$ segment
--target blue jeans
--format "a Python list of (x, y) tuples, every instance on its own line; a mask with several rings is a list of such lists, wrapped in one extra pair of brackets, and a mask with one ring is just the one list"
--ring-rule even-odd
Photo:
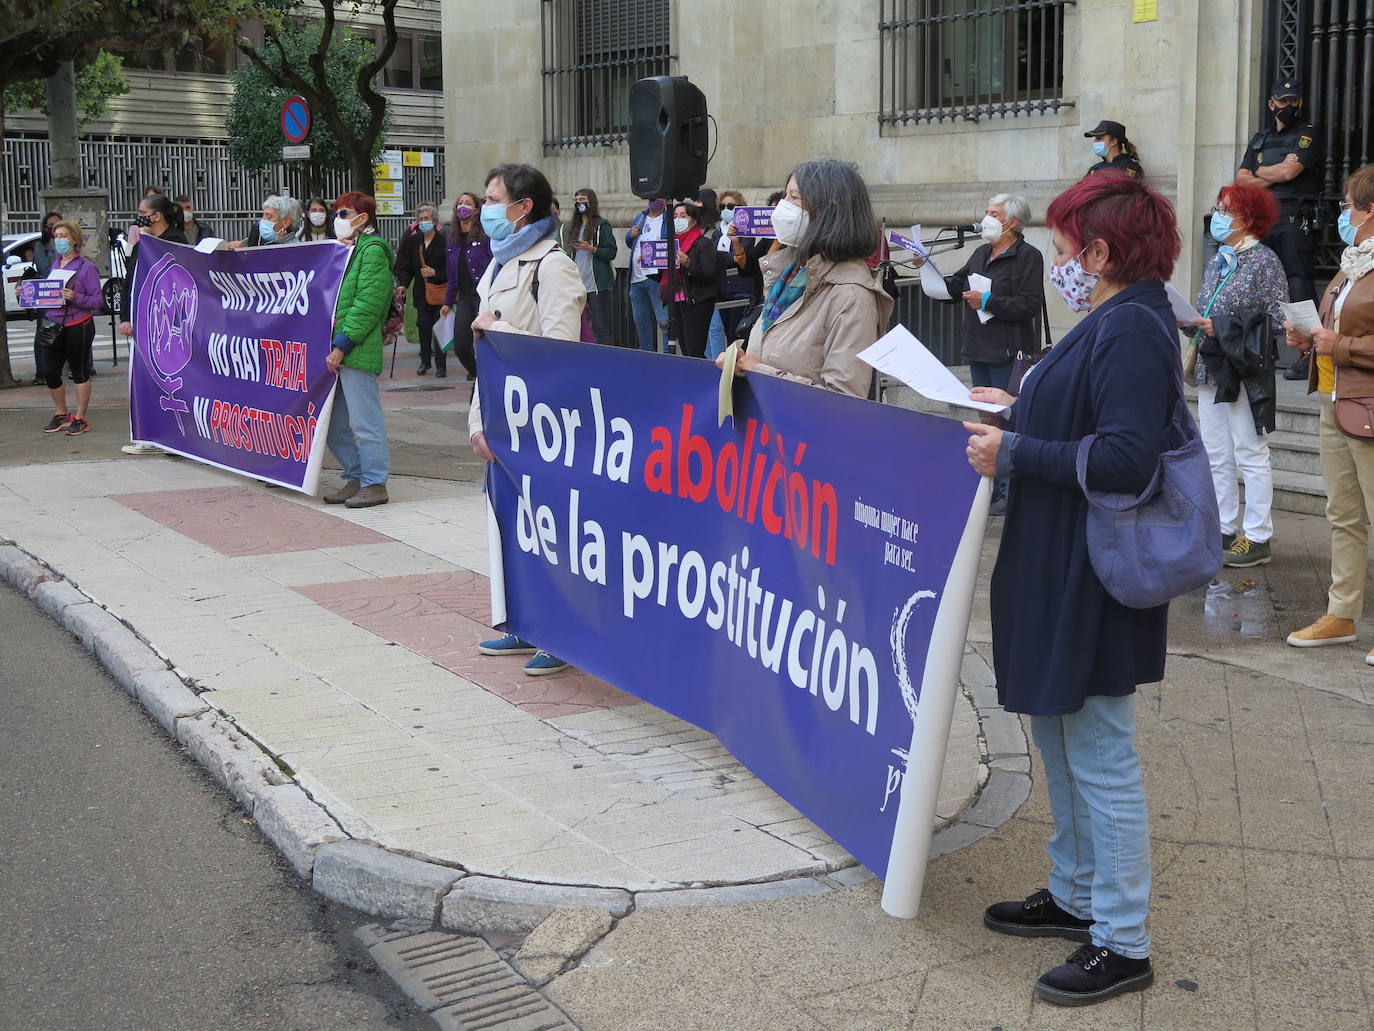
[(648, 278), (640, 282), (631, 283), (629, 291), (632, 314), (637, 333), (639, 349), (647, 351), (659, 350), (657, 332), (662, 335), (662, 350), (667, 351), (666, 343), (668, 318), (668, 310), (659, 293), (659, 284), (656, 279)]
[(327, 445), (342, 466), (346, 479), (358, 480), (363, 487), (385, 483), (389, 475), (389, 447), (381, 404), (378, 376), (369, 372), (341, 366), (327, 434)]
[(728, 347), (721, 313), (718, 309), (713, 315), (710, 326), (705, 357), (709, 360), (714, 361)]
[(1013, 362), (993, 363), (970, 361), (971, 382), (973, 386), (991, 386), (1005, 391), (1008, 385)]
[(1078, 712), (1059, 716), (1032, 716), (1032, 734), (1042, 759), (1055, 827), (1047, 848), (1051, 866), (1048, 887), (1056, 903), (1079, 919), (1092, 919), (1091, 943), (1131, 958), (1148, 958), (1151, 943), (1145, 929), (1151, 883), (1150, 844), (1140, 762), (1134, 743), (1136, 693), (1120, 697), (1090, 696)]

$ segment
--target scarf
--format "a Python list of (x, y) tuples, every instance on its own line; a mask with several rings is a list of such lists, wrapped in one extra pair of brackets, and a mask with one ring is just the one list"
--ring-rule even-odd
[(1235, 248), (1224, 244), (1219, 247), (1215, 261), (1223, 276), (1229, 275), (1238, 263), (1238, 252), (1243, 252), (1250, 249), (1258, 244), (1258, 240), (1253, 237), (1246, 236)]
[(769, 289), (763, 301), (762, 324), (765, 332), (794, 304), (803, 296), (807, 282), (807, 275), (804, 265), (799, 262), (795, 262), (778, 277)]
[(1374, 269), (1374, 236), (1360, 244), (1345, 248), (1340, 259), (1340, 270), (1350, 282), (1357, 280)]
[(491, 245), (494, 267), (492, 273), (493, 283), (504, 264), (540, 241), (552, 235), (559, 223), (551, 216), (546, 217), (515, 231), (501, 241), (492, 240)]

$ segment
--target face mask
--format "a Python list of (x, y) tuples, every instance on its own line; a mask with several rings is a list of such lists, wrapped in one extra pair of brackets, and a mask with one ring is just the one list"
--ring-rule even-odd
[[(57, 253), (64, 256), (68, 255), (72, 250), (72, 242), (66, 238), (56, 238), (54, 242), (54, 247)], [(1353, 239), (1353, 231), (1352, 233), (1352, 241)]]
[(1210, 227), (1210, 232), (1213, 239), (1219, 243), (1223, 243), (1231, 236), (1234, 231), (1232, 216), (1215, 213), (1211, 216)]
[(676, 234), (680, 236), (687, 232), (690, 224), (689, 219), (679, 217), (674, 219), (674, 229)]
[(1108, 156), (1109, 148), (1105, 141), (1095, 141), (1092, 145), (1093, 153), (1098, 157), (1104, 159)]
[(194, 220), (194, 212), (187, 210), (183, 210), (183, 221), (188, 223)]
[(418, 222), (418, 228), (422, 234), (428, 234), (434, 230), (435, 224), (432, 220)]
[(268, 244), (273, 243), (277, 241), (277, 236), (276, 223), (270, 221), (265, 219), (260, 219), (259, 224), (259, 236), (261, 243)]
[(801, 239), (809, 225), (809, 214), (805, 209), (783, 198), (774, 208), (772, 222), (776, 237), (781, 244), (794, 247)]
[(1275, 116), (1281, 125), (1286, 128), (1291, 126), (1298, 122), (1301, 114), (1301, 107), (1296, 105), (1291, 106), (1280, 106), (1274, 111)]
[(1099, 279), (1099, 274), (1088, 272), (1079, 261), (1082, 255), (1086, 248), (1063, 265), (1050, 264), (1049, 279), (1065, 303), (1072, 311), (1081, 312), (1088, 310), (1091, 306), (1089, 298)]
[(586, 202), (578, 202), (576, 205), (576, 210), (580, 213), (584, 213), (588, 210), (588, 206)]
[(663, 213), (665, 209), (665, 202), (661, 200), (656, 200), (651, 202), (648, 207), (648, 211), (651, 216), (657, 216)]
[(325, 212), (314, 211), (309, 213), (309, 219), (312, 225), (318, 228), (324, 226), (327, 216)]
[(133, 221), (133, 224), (141, 228), (149, 228), (152, 224), (151, 217), (141, 213), (137, 213)]
[(489, 238), (496, 241), (505, 240), (514, 230), (514, 224), (506, 217), (505, 213), (509, 205), (497, 203), (483, 204), (481, 215), (481, 220), (483, 228)]
[(1349, 247), (1353, 247), (1359, 230), (1374, 215), (1366, 216), (1359, 225), (1352, 225), (1352, 211), (1348, 209), (1341, 212), (1337, 223), (1338, 234), (1343, 243)]
[(335, 237), (339, 240), (346, 240), (352, 236), (354, 232), (350, 217), (339, 216), (335, 218), (334, 223)]
[(456, 217), (461, 221), (470, 221), (476, 212), (475, 208), (466, 204), (461, 204), (456, 207), (455, 212)]
[(1004, 231), (1004, 225), (995, 216), (985, 215), (980, 224), (980, 237), (988, 242), (994, 242), (1002, 236)]

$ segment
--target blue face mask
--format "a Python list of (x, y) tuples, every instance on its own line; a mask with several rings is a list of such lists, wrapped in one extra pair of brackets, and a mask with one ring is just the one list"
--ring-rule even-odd
[(1093, 153), (1100, 158), (1104, 159), (1107, 157), (1109, 149), (1105, 141), (1098, 140), (1093, 142), (1092, 147)]
[(259, 235), (260, 241), (264, 244), (270, 244), (277, 241), (276, 224), (265, 219), (260, 219), (259, 226)]
[(66, 238), (56, 238), (54, 241), (54, 248), (59, 255), (65, 256), (72, 252), (72, 242)]
[(1340, 212), (1337, 224), (1338, 235), (1346, 246), (1355, 246), (1355, 241), (1359, 230), (1371, 216), (1367, 216), (1358, 226), (1353, 224), (1351, 220), (1351, 210), (1347, 209)]
[(505, 213), (509, 206), (498, 203), (491, 203), (482, 205), (481, 220), (483, 230), (490, 239), (497, 241), (503, 240), (514, 231), (514, 224), (506, 218)]
[(1210, 234), (1216, 242), (1223, 243), (1231, 236), (1234, 231), (1232, 216), (1215, 213), (1211, 216), (1210, 227)]
[(421, 233), (428, 234), (434, 230), (435, 224), (432, 220), (418, 222), (418, 227)]

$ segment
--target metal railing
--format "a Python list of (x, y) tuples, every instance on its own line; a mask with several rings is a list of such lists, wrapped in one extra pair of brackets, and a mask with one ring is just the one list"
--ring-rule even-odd
[(546, 148), (604, 147), (625, 143), (629, 137), (629, 88), (637, 79), (670, 74), (670, 0), (541, 0), (543, 107), (543, 143)]
[(880, 0), (880, 126), (951, 120), (978, 121), (983, 118), (1052, 112), (1074, 104), (1062, 98), (1064, 8), (1077, 0)]

